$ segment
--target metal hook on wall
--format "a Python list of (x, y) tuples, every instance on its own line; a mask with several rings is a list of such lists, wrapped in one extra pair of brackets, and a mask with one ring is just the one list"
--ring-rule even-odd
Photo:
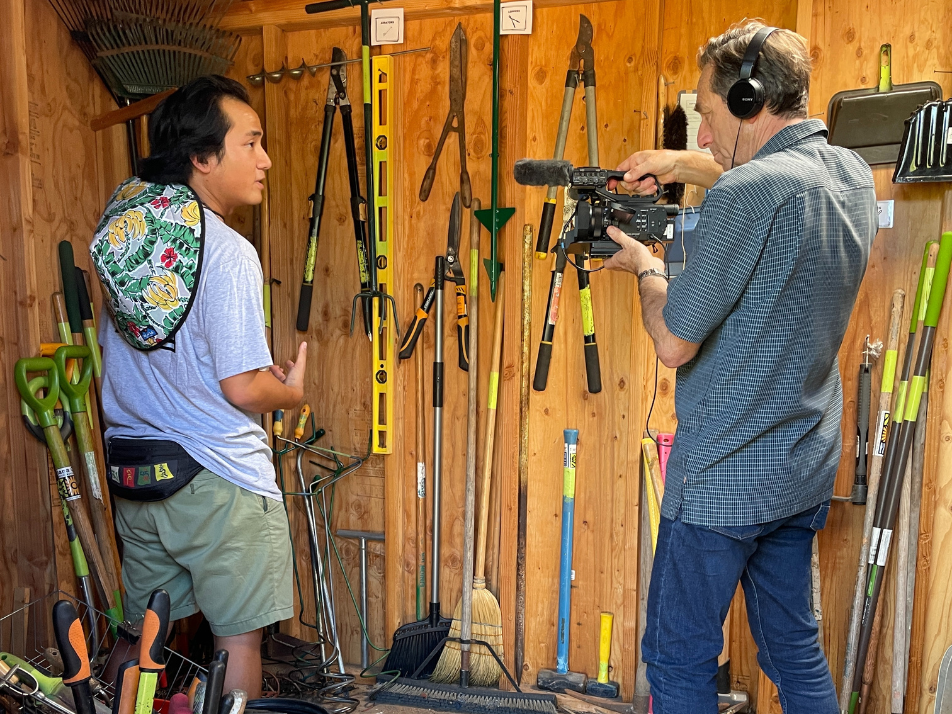
[[(339, 62), (333, 62), (310, 65), (302, 58), (301, 66), (289, 69), (284, 62), (279, 70), (269, 72), (263, 69), (257, 74), (248, 75), (246, 78), (253, 87), (261, 87), (266, 80), (271, 83), (280, 83), (286, 75), (298, 81), (303, 75), (306, 69), (312, 77), (316, 76), (317, 70), (321, 68), (362, 62), (362, 58), (358, 57)], [(430, 47), (417, 48), (393, 53), (389, 56), (395, 56), (429, 51)]]

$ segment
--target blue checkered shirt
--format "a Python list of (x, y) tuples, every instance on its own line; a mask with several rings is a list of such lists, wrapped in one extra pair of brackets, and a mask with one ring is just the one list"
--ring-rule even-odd
[(752, 161), (724, 173), (705, 197), (696, 234), (696, 246), (682, 274), (671, 283), (663, 316), (671, 333), (700, 347), (696, 357), (678, 369), (676, 387), (677, 433), (668, 463), (662, 515), (696, 525), (731, 526), (765, 523), (795, 514), (830, 498), (841, 452), (842, 391), (837, 358), (879, 224), (871, 169), (852, 151), (826, 144), (827, 129), (820, 120), (808, 120), (782, 129), (759, 150)]

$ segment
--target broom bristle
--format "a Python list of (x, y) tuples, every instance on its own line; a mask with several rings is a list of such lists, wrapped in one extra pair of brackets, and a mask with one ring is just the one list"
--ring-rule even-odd
[[(490, 645), (501, 660), (503, 656), (503, 643), (500, 607), (495, 597), (486, 589), (484, 582), (474, 585), (472, 604), (472, 628), (471, 639), (484, 641)], [(496, 685), (502, 674), (502, 669), (490, 651), (482, 645), (474, 644), (470, 648), (470, 682), (473, 686), (486, 687)], [(461, 643), (451, 640), (446, 643), (438, 664), (431, 677), (431, 681), (439, 683), (455, 683), (459, 678), (462, 661)], [(449, 633), (449, 638), (459, 638), (461, 634), (461, 603), (457, 603)]]
[[(446, 643), (430, 680), (439, 683), (452, 683), (458, 680), (461, 667), (461, 652), (460, 643), (450, 639)], [(461, 612), (462, 604), (459, 600), (454, 611), (448, 638), (459, 638), (461, 634)]]

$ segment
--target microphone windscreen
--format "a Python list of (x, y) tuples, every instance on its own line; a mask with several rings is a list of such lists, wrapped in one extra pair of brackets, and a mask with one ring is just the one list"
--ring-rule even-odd
[(514, 168), (514, 178), (518, 184), (529, 186), (571, 186), (572, 166), (570, 162), (562, 160), (543, 160), (521, 159), (516, 162)]

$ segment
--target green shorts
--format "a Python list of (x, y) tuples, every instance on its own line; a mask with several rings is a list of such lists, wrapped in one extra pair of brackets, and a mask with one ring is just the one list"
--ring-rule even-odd
[(282, 503), (254, 494), (204, 469), (190, 483), (169, 498), (156, 502), (137, 502), (115, 498), (116, 527), (123, 543), (122, 577), (126, 592), (125, 612), (129, 620), (142, 619), (152, 590), (162, 588), (170, 592), (172, 621), (202, 611), (215, 636), (231, 636), (246, 633), (293, 616), (293, 580), (288, 516)]

